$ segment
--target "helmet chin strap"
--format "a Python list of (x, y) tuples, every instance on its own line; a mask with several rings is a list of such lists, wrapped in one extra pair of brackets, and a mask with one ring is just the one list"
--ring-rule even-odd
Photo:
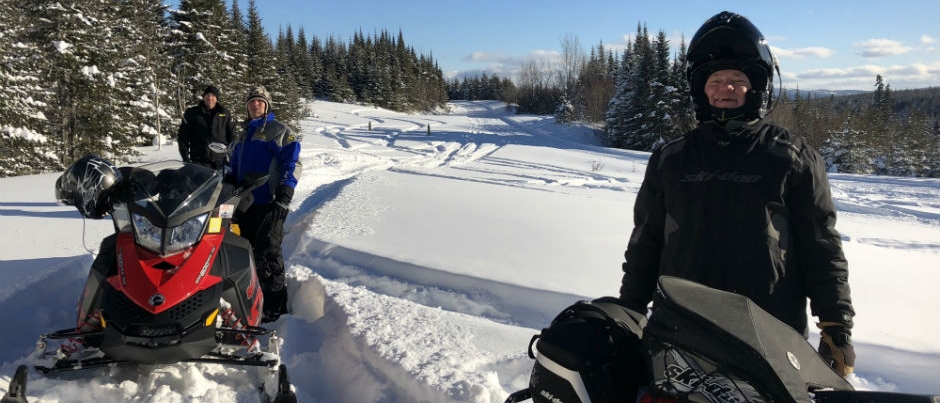
[(711, 106), (711, 114), (716, 122), (722, 123), (733, 120), (739, 120), (745, 116), (745, 111), (746, 107), (744, 106), (737, 108), (730, 109), (726, 108), (719, 108)]

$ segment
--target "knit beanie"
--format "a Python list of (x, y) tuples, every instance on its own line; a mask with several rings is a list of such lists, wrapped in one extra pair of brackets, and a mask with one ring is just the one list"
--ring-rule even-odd
[(219, 99), (221, 98), (219, 89), (215, 86), (211, 85), (209, 85), (204, 90), (202, 95), (204, 96), (211, 93), (211, 94), (215, 95), (216, 98)]
[(259, 85), (254, 87), (249, 91), (245, 101), (246, 104), (254, 99), (261, 98), (267, 105), (268, 109), (270, 109), (271, 103), (271, 94), (266, 90), (264, 86)]

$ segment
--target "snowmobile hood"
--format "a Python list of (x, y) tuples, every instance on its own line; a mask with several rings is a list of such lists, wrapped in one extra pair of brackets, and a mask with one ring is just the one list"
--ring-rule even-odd
[(115, 198), (113, 218), (118, 232), (132, 232), (137, 244), (163, 257), (179, 253), (190, 248), (201, 239), (207, 225), (209, 216), (217, 204), (221, 190), (221, 177), (217, 171), (195, 164), (176, 161), (166, 161), (125, 169), (124, 178)]
[(221, 278), (211, 273), (211, 269), (219, 253), (223, 234), (210, 234), (193, 249), (185, 264), (178, 268), (162, 269), (161, 264), (167, 260), (150, 255), (136, 246), (130, 234), (120, 234), (118, 240), (117, 267), (117, 275), (107, 279), (113, 288), (123, 293), (138, 306), (153, 314), (158, 314), (178, 305), (195, 294), (221, 282)]

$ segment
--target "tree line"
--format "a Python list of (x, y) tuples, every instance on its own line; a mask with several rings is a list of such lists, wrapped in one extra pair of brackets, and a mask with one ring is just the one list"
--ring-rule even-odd
[[(447, 81), (431, 55), (418, 54), (404, 42), (402, 32), (355, 33), (346, 44), (334, 37), (308, 39), (301, 27), (295, 36), (290, 25), (273, 40), (263, 29), (254, 0), (250, 0), (246, 16), (235, 1), (227, 8), (223, 0), (181, 0), (175, 10), (155, 0), (35, 0), (30, 2), (0, 1), (0, 143), (0, 176), (60, 170), (84, 154), (102, 155), (119, 163), (134, 161), (137, 146), (174, 136), (183, 110), (199, 101), (203, 88), (211, 83), (222, 89), (221, 103), (229, 107), (238, 120), (245, 117), (242, 97), (252, 85), (263, 84), (274, 94), (274, 109), (279, 119), (296, 128), (304, 114), (301, 98), (364, 103), (399, 111), (433, 110), (444, 106), (449, 99), (499, 99), (516, 106), (518, 113), (554, 114), (559, 123), (582, 122), (597, 128), (606, 146), (649, 151), (695, 125), (685, 77), (685, 40), (674, 53), (663, 31), (652, 37), (642, 23), (621, 53), (601, 43), (586, 51), (574, 35), (563, 37), (559, 60), (526, 62), (513, 80), (485, 75)], [(940, 177), (940, 88), (895, 91), (878, 75), (872, 92), (841, 96), (785, 90), (768, 118), (803, 136), (823, 154), (832, 172), (865, 173)]]
[(279, 119), (296, 129), (304, 113), (301, 98), (365, 103), (400, 111), (431, 110), (444, 106), (447, 100), (446, 81), (431, 55), (418, 54), (406, 44), (400, 31), (396, 36), (384, 31), (369, 35), (357, 32), (347, 44), (335, 38), (307, 38), (301, 27), (295, 36), (290, 26), (273, 40), (264, 30), (254, 0), (250, 0), (246, 15), (234, 1), (228, 8), (223, 0), (180, 0), (178, 8), (171, 9), (160, 0), (38, 0), (30, 1), (0, 0), (0, 107), (0, 177), (61, 170), (76, 159), (91, 153), (123, 163), (135, 160), (137, 147), (175, 135), (183, 110), (200, 101), (203, 89), (210, 84), (222, 89), (220, 103), (228, 107), (238, 120), (245, 119), (244, 96), (253, 85), (264, 85), (274, 96), (272, 108)]
[[(559, 123), (582, 122), (596, 127), (606, 146), (647, 152), (694, 127), (695, 121), (686, 78), (685, 40), (674, 53), (664, 32), (651, 36), (644, 25), (638, 23), (636, 35), (623, 52), (614, 52), (601, 43), (585, 53), (576, 39), (569, 36), (562, 40), (560, 62), (531, 62), (523, 67), (513, 86), (506, 86), (499, 77), (466, 78), (461, 82), (455, 79), (447, 87), (452, 98), (471, 99), (492, 94), (493, 98), (516, 104), (520, 113), (553, 114)], [(766, 119), (802, 136), (822, 154), (830, 172), (930, 177), (940, 177), (940, 87), (894, 91), (881, 75), (874, 77), (873, 90), (846, 95), (777, 89), (775, 107)]]

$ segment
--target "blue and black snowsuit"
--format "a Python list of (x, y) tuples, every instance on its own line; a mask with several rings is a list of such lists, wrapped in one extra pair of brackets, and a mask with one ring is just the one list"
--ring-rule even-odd
[(266, 314), (278, 315), (287, 312), (287, 294), (281, 245), (287, 209), (297, 184), (297, 172), (300, 144), (289, 128), (276, 120), (274, 114), (270, 112), (265, 116), (246, 122), (245, 131), (235, 144), (231, 157), (231, 176), (237, 184), (249, 174), (269, 174), (268, 182), (252, 191), (253, 203), (246, 211), (237, 213), (235, 218), (241, 230), (241, 235), (249, 240), (253, 247), (257, 270), (264, 294), (264, 309)]

